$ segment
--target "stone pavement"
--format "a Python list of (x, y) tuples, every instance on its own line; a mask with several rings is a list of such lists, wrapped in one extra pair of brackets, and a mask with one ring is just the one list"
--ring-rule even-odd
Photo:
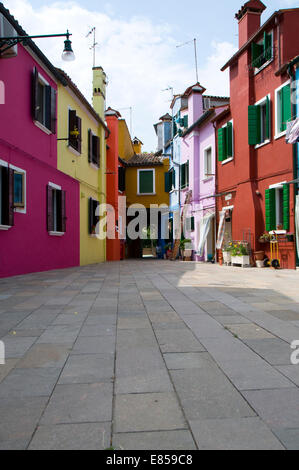
[(35, 274), (0, 280), (0, 337), (6, 347), (6, 364), (0, 366), (0, 449), (105, 449), (111, 446), (116, 449), (299, 449), (299, 365), (291, 365), (291, 342), (299, 338), (299, 272), (247, 269), (190, 263), (149, 260), (130, 260), (120, 262)]

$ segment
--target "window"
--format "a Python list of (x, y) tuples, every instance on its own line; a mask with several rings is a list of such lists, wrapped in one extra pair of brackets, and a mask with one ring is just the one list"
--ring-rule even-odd
[(88, 132), (88, 161), (98, 167), (100, 166), (100, 138), (93, 133), (91, 129), (89, 129)]
[(214, 175), (212, 175), (212, 148), (210, 147), (204, 150), (204, 178), (209, 178)]
[(5, 227), (10, 227), (14, 225), (14, 171), (5, 164), (0, 164), (0, 226)]
[(97, 223), (98, 224), (100, 218), (96, 215), (99, 204), (99, 201), (96, 200), (92, 198), (89, 198), (88, 203), (88, 232), (91, 236), (96, 234)]
[(231, 121), (222, 127), (223, 128), (218, 129), (218, 158), (220, 162), (233, 158), (233, 122)]
[(81, 131), (82, 123), (81, 118), (76, 115), (76, 111), (72, 110), (69, 110), (69, 146), (75, 150), (79, 153), (81, 153), (81, 148), (82, 136)]
[(269, 63), (273, 58), (273, 32), (268, 33), (264, 32), (263, 39), (257, 43), (251, 43), (251, 49), (252, 67), (258, 71), (262, 67)]
[(33, 72), (32, 83), (33, 81), (32, 88), (33, 91), (32, 96), (32, 117), (35, 122), (39, 124), (44, 128), (48, 129), (51, 133), (56, 134), (56, 90), (50, 86), (42, 76), (38, 72), (37, 68), (34, 68)]
[(125, 168), (120, 166), (118, 168), (118, 189), (120, 192), (124, 192), (125, 190)]
[(189, 232), (194, 231), (195, 229), (195, 219), (193, 215), (192, 217), (190, 217), (186, 218), (186, 231)]
[(20, 208), (24, 208), (25, 206), (25, 173), (23, 172), (18, 171), (14, 171), (14, 207)]
[(285, 134), (287, 126), (288, 121), (292, 120), (291, 101), (291, 86), (289, 82), (278, 88), (275, 93), (276, 97), (276, 103), (275, 101), (276, 109), (276, 137), (278, 137)]
[(168, 172), (165, 173), (165, 192), (169, 192), (173, 190), (175, 187), (175, 171), (172, 167)]
[(59, 186), (49, 183), (47, 187), (47, 229), (50, 234), (61, 234), (66, 232), (66, 192), (62, 190)]
[(266, 227), (266, 231), (279, 230), (284, 230), (289, 231), (289, 185), (281, 183), (270, 188), (266, 190), (265, 195), (265, 205)]
[(180, 168), (180, 188), (183, 189), (184, 189), (189, 186), (189, 161), (187, 161), (187, 162), (181, 165)]
[(150, 169), (148, 170), (138, 170), (138, 194), (154, 194), (155, 192), (155, 171), (154, 169)]
[(267, 97), (262, 100), (255, 105), (248, 107), (248, 127), (249, 145), (259, 145), (270, 141), (270, 128), (271, 130), (270, 121), (270, 99), (268, 95)]

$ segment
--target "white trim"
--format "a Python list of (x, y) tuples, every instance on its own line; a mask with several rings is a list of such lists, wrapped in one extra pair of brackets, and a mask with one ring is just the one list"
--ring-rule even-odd
[(285, 184), (288, 182), (286, 181), (282, 182), (280, 182), (269, 186), (269, 189), (275, 189), (277, 188), (282, 189), (284, 184)]
[(291, 84), (291, 80), (289, 79), (283, 84), (276, 88), (274, 92), (275, 100), (275, 133), (274, 138), (275, 140), (278, 139), (283, 136), (286, 135), (286, 130), (281, 132), (281, 131), (278, 130), (278, 94), (281, 90), (281, 89), (290, 84)]
[(67, 145), (68, 150), (72, 152), (74, 155), (78, 156), (82, 156), (82, 153), (80, 153), (76, 150), (70, 145)]
[(62, 190), (61, 186), (58, 185), (51, 182), (49, 182), (48, 185), (55, 189), (62, 191), (60, 190)]
[(213, 170), (213, 147), (211, 144), (203, 148), (203, 156), (204, 160), (203, 171), (204, 169), (203, 179), (201, 180), (206, 181), (214, 177), (209, 174), (208, 176), (207, 173), (207, 157), (206, 159), (208, 149), (209, 150), (211, 150), (211, 157), (210, 161), (211, 169), (211, 173)]
[(24, 203), (24, 207), (20, 207), (16, 206), (14, 209), (14, 211), (19, 213), (26, 214), (27, 210), (27, 203), (26, 205), (27, 200), (26, 196), (27, 190), (27, 179), (26, 170), (24, 170), (13, 165), (9, 165), (10, 168), (19, 173), (22, 173), (23, 175), (23, 185), (24, 183), (23, 191)]
[(230, 157), (220, 163), (223, 165), (225, 165), (225, 164), (230, 162), (234, 160), (234, 157)]
[(285, 230), (273, 230), (269, 232), (270, 235), (281, 234), (285, 234), (288, 232)]
[(43, 124), (36, 120), (33, 121), (33, 122), (37, 128), (38, 127), (41, 130), (48, 135), (51, 135), (52, 133), (48, 128), (43, 125)]
[(10, 229), (11, 228), (13, 227), (11, 226), (9, 226), (0, 224), (0, 230), (5, 230), (6, 231)]
[[(156, 195), (155, 178), (155, 168), (145, 168), (143, 169), (138, 169), (137, 172), (137, 195), (141, 196), (150, 195)], [(151, 171), (153, 174), (153, 192), (151, 193), (140, 193), (140, 182), (139, 175), (141, 171)]]
[(42, 84), (46, 86), (50, 86), (49, 82), (44, 78), (42, 74), (38, 71), (38, 78), (42, 83)]
[[(272, 57), (259, 68), (255, 67), (254, 74), (255, 75), (256, 75), (265, 68), (272, 62), (274, 61), (274, 30), (272, 29), (269, 33), (272, 37)], [(263, 39), (262, 39), (255, 44), (263, 45)]]
[(65, 232), (50, 231), (48, 232), (50, 236), (56, 236), (60, 237), (66, 234), (65, 233)]
[(91, 162), (89, 162), (89, 166), (94, 169), (97, 170), (99, 170), (100, 167), (95, 164)]
[(2, 166), (8, 168), (8, 162), (4, 161), (0, 159), (0, 166)]
[[(267, 98), (269, 98), (269, 105), (270, 103), (269, 110), (269, 138), (259, 144), (255, 145), (255, 149), (257, 149), (271, 142), (271, 125), (272, 121), (271, 108), (271, 93), (268, 94), (264, 96), (264, 97), (254, 104), (254, 106), (258, 106), (262, 105), (267, 102)], [(262, 127), (262, 119), (261, 121), (261, 129)]]
[(229, 210), (233, 210), (234, 209), (234, 205), (229, 205), (231, 206), (223, 206), (221, 212), (223, 212)]

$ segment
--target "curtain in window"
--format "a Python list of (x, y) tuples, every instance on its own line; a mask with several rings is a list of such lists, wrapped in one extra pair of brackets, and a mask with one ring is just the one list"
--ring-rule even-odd
[(222, 247), (224, 237), (225, 229), (225, 218), (226, 210), (224, 210), (220, 212), (220, 216), (218, 232), (216, 248), (219, 249), (223, 248)]
[(200, 223), (200, 238), (198, 248), (198, 255), (202, 256), (203, 254), (205, 243), (210, 230), (211, 225), (211, 221), (215, 214), (211, 213), (212, 214), (208, 214), (201, 218)]

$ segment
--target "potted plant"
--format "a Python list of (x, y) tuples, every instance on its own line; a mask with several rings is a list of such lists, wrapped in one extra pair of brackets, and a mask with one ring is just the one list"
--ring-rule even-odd
[(250, 263), (248, 251), (247, 247), (244, 243), (240, 242), (236, 242), (232, 244), (231, 257), (231, 261), (232, 265), (235, 264), (244, 266), (246, 265), (250, 265)]
[(171, 243), (169, 243), (164, 246), (164, 247), (166, 255), (166, 258), (169, 259), (171, 258), (172, 254)]
[(180, 241), (180, 248), (183, 259), (187, 258), (191, 258), (192, 256), (192, 249), (185, 249), (185, 245), (190, 243), (192, 241), (189, 239), (184, 239)]
[(223, 258), (223, 262), (228, 265), (229, 264), (231, 263), (231, 254), (233, 243), (232, 241), (231, 241), (227, 243), (222, 250)]
[(270, 235), (268, 233), (264, 232), (259, 238), (259, 242), (262, 243), (268, 243), (270, 240)]

